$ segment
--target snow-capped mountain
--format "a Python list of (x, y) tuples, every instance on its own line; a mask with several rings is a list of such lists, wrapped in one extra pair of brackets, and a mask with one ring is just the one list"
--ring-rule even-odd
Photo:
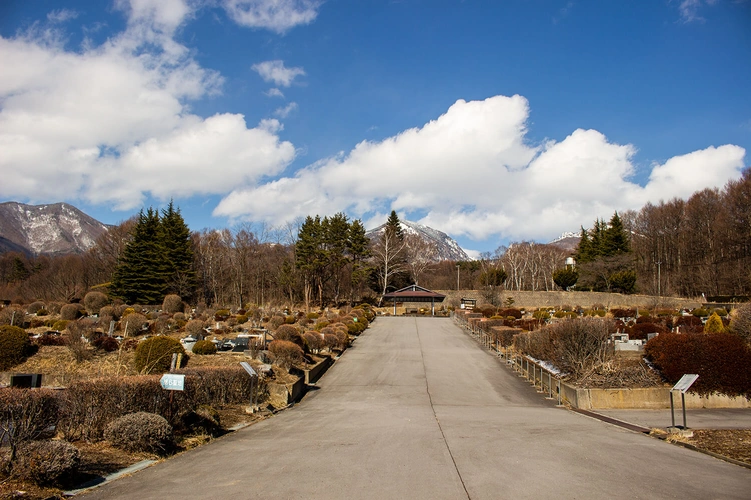
[(580, 233), (570, 232), (564, 232), (561, 236), (549, 242), (549, 244), (557, 246), (567, 251), (574, 252), (578, 246), (580, 239)]
[[(411, 234), (416, 235), (432, 245), (434, 245), (435, 251), (435, 261), (453, 260), (454, 261), (464, 261), (471, 260), (464, 250), (447, 234), (429, 227), (409, 221), (403, 220), (400, 222), (402, 230), (405, 235)], [(366, 236), (372, 240), (376, 238), (385, 231), (386, 223), (379, 226), (366, 232)]]
[(68, 204), (62, 203), (43, 205), (27, 205), (15, 202), (0, 203), (0, 252), (13, 251), (21, 251), (30, 255), (50, 254), (55, 255), (77, 253), (82, 253), (90, 249), (100, 235), (107, 231), (107, 226)]

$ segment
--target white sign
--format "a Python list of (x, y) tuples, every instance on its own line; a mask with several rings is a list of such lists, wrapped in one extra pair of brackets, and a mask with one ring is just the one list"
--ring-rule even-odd
[(256, 376), (257, 376), (257, 374), (253, 368), (246, 362), (240, 362), (240, 364), (251, 377)]
[(160, 384), (164, 390), (171, 390), (184, 391), (184, 383), (185, 375), (179, 374), (164, 374), (160, 380)]
[(671, 390), (676, 390), (682, 393), (686, 393), (693, 383), (699, 378), (699, 374), (684, 374), (682, 377), (675, 385)]

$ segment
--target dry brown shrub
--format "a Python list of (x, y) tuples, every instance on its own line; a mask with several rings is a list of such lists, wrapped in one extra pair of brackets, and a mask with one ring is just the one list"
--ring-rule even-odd
[(41, 485), (55, 485), (60, 478), (68, 477), (78, 469), (80, 461), (80, 452), (73, 444), (63, 441), (34, 441), (21, 446), (18, 451), (18, 459), (13, 468), (12, 476)]
[(54, 391), (46, 389), (37, 389), (33, 390), (9, 388), (2, 388), (0, 392), (0, 443), (6, 443), (10, 448), (10, 454), (7, 466), (12, 467), (19, 447), (24, 443), (44, 437), (58, 421), (60, 402), (59, 394)]
[(86, 309), (89, 314), (99, 314), (101, 309), (109, 304), (109, 298), (104, 293), (96, 291), (91, 291), (84, 296), (83, 302)]
[(276, 364), (287, 369), (291, 368), (294, 364), (301, 363), (303, 360), (304, 353), (301, 347), (293, 342), (282, 340), (274, 340), (269, 345), (269, 350), (274, 356)]

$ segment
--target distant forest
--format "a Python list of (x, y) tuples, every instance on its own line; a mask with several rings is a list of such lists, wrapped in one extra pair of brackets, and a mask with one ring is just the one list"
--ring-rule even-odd
[[(315, 305), (361, 301), (415, 282), (428, 289), (533, 290), (560, 290), (561, 273), (572, 254), (554, 245), (522, 241), (483, 254), (479, 260), (431, 262), (429, 245), (393, 231), (370, 243), (363, 240), (364, 230), (359, 220), (350, 221), (343, 214), (327, 217), (311, 216), (297, 226), (271, 229), (244, 225), (234, 229), (188, 231), (172, 204), (161, 220), (172, 221), (185, 244), (180, 246), (180, 260), (167, 255), (159, 274), (164, 286), (144, 297), (150, 302), (159, 303), (159, 294), (178, 292), (188, 302), (235, 307), (248, 305), (307, 303)], [(641, 210), (615, 213), (616, 221), (586, 221), (590, 228), (581, 227), (584, 244), (572, 255), (578, 257), (569, 289), (606, 290), (668, 296), (751, 296), (751, 174), (747, 168), (739, 180), (729, 182), (723, 189), (707, 189), (694, 193), (688, 200), (674, 199), (644, 206)], [(67, 302), (82, 298), (88, 290), (96, 289), (130, 302), (141, 299), (127, 290), (128, 283), (147, 281), (150, 271), (133, 261), (133, 246), (139, 238), (137, 229), (152, 212), (147, 211), (111, 229), (98, 240), (94, 248), (82, 255), (28, 257), (18, 253), (0, 254), (0, 299), (26, 303), (36, 300)], [(592, 251), (591, 243), (606, 235), (626, 238), (610, 250)], [(173, 241), (172, 249), (151, 249), (155, 252), (177, 251)]]

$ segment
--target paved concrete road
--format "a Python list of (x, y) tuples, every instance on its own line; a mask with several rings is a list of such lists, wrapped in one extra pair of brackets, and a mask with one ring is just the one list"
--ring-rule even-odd
[(605, 498), (751, 498), (751, 471), (553, 406), (446, 318), (380, 318), (320, 381), (320, 390), (308, 394), (302, 403), (276, 416), (200, 448), (99, 488), (84, 498), (194, 499), (219, 498), (445, 499), (552, 498), (600, 499)]

